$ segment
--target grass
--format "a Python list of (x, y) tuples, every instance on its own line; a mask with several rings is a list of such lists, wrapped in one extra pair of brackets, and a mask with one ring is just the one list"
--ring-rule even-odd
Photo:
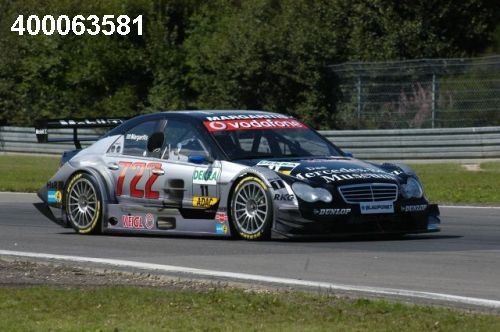
[(437, 307), (409, 305), (379, 300), (356, 299), (352, 300), (335, 297), (331, 295), (315, 295), (296, 292), (276, 292), (258, 293), (235, 289), (216, 289), (199, 291), (128, 287), (122, 286), (84, 289), (44, 287), (0, 287), (0, 328), (5, 331), (209, 331), (400, 331), (497, 331), (500, 326), (500, 316), (465, 312)]
[(46, 184), (47, 180), (51, 178), (58, 168), (60, 157), (28, 155), (0, 155), (0, 191), (25, 192), (35, 192)]
[(423, 164), (417, 164), (411, 165), (420, 177), (425, 188), (426, 193), (430, 200), (438, 203), (467, 204), (500, 205), (500, 192), (499, 188), (500, 178), (500, 162), (484, 162), (469, 168), (457, 163)]
[[(415, 164), (411, 165), (420, 177), (426, 190), (426, 194), (433, 203), (467, 204), (500, 205), (500, 191), (497, 186), (500, 181), (500, 162), (485, 162), (480, 164), (477, 170), (469, 170), (457, 163), (447, 163)], [(54, 174), (58, 167), (59, 157), (51, 157), (16, 155), (0, 155), (0, 191), (36, 192)]]

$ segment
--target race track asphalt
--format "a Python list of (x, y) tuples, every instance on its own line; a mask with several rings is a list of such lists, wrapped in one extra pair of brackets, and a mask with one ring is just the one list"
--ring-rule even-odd
[(129, 261), (219, 271), (347, 285), (357, 285), (365, 287), (384, 288), (436, 293), (498, 301), (500, 306), (500, 208), (490, 207), (469, 207), (447, 206), (441, 207), (442, 232), (438, 233), (408, 236), (398, 240), (360, 239), (317, 241), (286, 241), (252, 242), (237, 240), (185, 237), (152, 237), (116, 235), (84, 236), (75, 234), (72, 229), (63, 228), (42, 216), (32, 205), (40, 200), (33, 194), (0, 193), (0, 251), (76, 256)]

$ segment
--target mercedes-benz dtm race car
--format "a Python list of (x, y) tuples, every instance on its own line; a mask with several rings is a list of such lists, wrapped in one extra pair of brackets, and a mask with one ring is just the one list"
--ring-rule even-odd
[[(397, 234), (437, 232), (440, 224), (438, 207), (427, 200), (417, 175), (406, 166), (386, 163), (380, 165), (352, 158), (314, 130), (295, 118), (280, 114), (258, 111), (180, 111), (141, 115), (126, 121), (114, 128), (89, 147), (64, 154), (60, 169), (37, 194), (51, 210), (45, 214), (60, 224), (73, 227), (80, 234), (101, 233), (174, 234), (179, 235), (236, 236), (251, 240), (287, 237), (330, 236), (357, 234)], [(110, 125), (109, 120), (61, 121), (52, 122), (52, 127), (88, 127)], [(37, 133), (47, 139), (47, 127), (37, 129)]]

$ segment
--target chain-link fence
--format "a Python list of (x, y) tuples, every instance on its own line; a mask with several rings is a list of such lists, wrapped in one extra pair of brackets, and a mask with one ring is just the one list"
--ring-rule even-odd
[(341, 101), (337, 104), (338, 114), (338, 125), (346, 129), (420, 128), (468, 127), (483, 126), (500, 126), (500, 56), (488, 56), (490, 57), (459, 59), (427, 59), (391, 62), (347, 63), (330, 66), (340, 82)]

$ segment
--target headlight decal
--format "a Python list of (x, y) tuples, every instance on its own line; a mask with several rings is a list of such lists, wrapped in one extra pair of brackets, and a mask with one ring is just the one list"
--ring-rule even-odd
[(406, 184), (402, 184), (401, 187), (401, 192), (404, 198), (421, 198), (423, 195), (423, 190), (421, 185), (418, 180), (412, 177), (408, 177), (407, 182)]
[(315, 188), (307, 184), (300, 182), (296, 182), (292, 184), (292, 188), (295, 194), (301, 199), (307, 202), (311, 203), (315, 202), (320, 201), (327, 203), (331, 202), (333, 198), (331, 194), (327, 189), (323, 188)]

